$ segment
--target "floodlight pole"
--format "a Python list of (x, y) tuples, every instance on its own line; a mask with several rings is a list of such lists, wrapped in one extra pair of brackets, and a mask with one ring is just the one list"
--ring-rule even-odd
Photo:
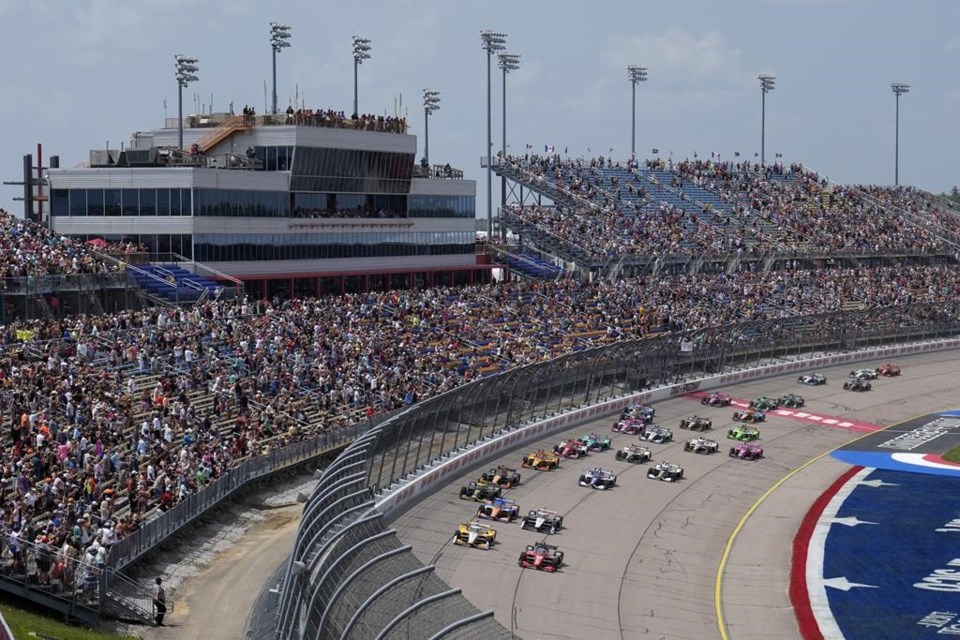
[(899, 99), (902, 94), (909, 92), (910, 86), (903, 83), (892, 83), (891, 88), (895, 96), (896, 109), (895, 114), (895, 186), (899, 186)]
[(273, 53), (272, 60), (272, 78), (273, 82), (272, 103), (272, 114), (277, 115), (277, 80), (276, 67), (277, 55), (282, 48), (290, 47), (290, 43), (286, 41), (290, 36), (290, 26), (275, 22), (270, 22), (271, 32), (271, 45)]
[(178, 149), (183, 150), (183, 120), (182, 97), (182, 91), (189, 83), (198, 80), (194, 73), (198, 70), (196, 66), (198, 60), (182, 54), (175, 54), (176, 79), (178, 84)]
[(487, 236), (488, 242), (492, 237), (492, 137), (491, 92), (491, 76), (492, 54), (504, 50), (506, 34), (485, 30), (481, 31), (482, 45), (487, 53), (487, 145), (486, 152), (487, 174)]
[(635, 136), (636, 130), (636, 88), (638, 83), (647, 80), (647, 68), (636, 65), (628, 65), (628, 78), (631, 82), (632, 88), (631, 147), (631, 159), (636, 162)]
[(767, 93), (775, 88), (775, 77), (761, 73), (758, 77), (761, 83), (762, 99), (761, 130), (761, 165), (765, 165), (765, 97)]
[(358, 68), (362, 61), (370, 58), (370, 40), (356, 35), (353, 35), (353, 42), (354, 72), (354, 95), (353, 114), (359, 117), (358, 100)]
[(439, 103), (440, 101), (439, 92), (433, 90), (423, 89), (425, 121), (425, 136), (424, 159), (429, 169), (429, 116), (434, 112), (440, 108)]
[[(508, 72), (518, 70), (520, 54), (498, 53), (498, 65), (502, 71), (502, 140), (501, 155), (504, 162), (506, 160), (507, 138), (506, 134), (507, 128), (506, 80)], [(506, 203), (506, 177), (501, 175), (501, 208), (505, 207)], [(501, 227), (501, 235), (504, 231)]]

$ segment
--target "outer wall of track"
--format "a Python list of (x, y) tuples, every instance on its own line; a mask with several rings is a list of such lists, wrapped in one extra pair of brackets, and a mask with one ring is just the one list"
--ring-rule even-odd
[[(548, 538), (565, 552), (566, 566), (556, 575), (518, 568), (519, 550), (544, 536), (521, 530), (518, 524), (497, 524), (498, 544), (488, 552), (451, 545), (454, 529), (476, 513), (477, 504), (457, 499), (458, 488), (478, 475), (478, 469), (450, 476), (447, 484), (409, 509), (393, 524), (422, 561), (434, 563), (440, 576), (482, 608), (494, 610), (498, 619), (522, 638), (651, 638), (696, 639), (722, 637), (717, 626), (715, 587), (718, 564), (728, 548), (719, 597), (727, 637), (799, 637), (789, 596), (792, 541), (810, 505), (848, 468), (844, 463), (825, 457), (795, 473), (757, 506), (757, 500), (792, 472), (817, 456), (863, 435), (863, 431), (771, 414), (761, 429), (765, 458), (755, 463), (728, 458), (725, 436), (732, 410), (703, 408), (694, 398), (678, 398), (657, 404), (657, 422), (674, 430), (675, 443), (651, 446), (655, 460), (679, 462), (685, 469), (685, 480), (674, 485), (646, 479), (646, 466), (614, 461), (613, 450), (578, 461), (567, 461), (555, 472), (523, 471), (523, 484), (507, 492), (524, 510), (544, 506), (565, 514), (565, 530)], [(738, 399), (795, 392), (805, 395), (810, 415), (889, 425), (920, 414), (956, 406), (955, 351), (896, 358), (905, 373), (900, 379), (880, 380), (869, 393), (844, 392), (840, 386), (850, 366), (823, 369), (829, 384), (819, 387), (798, 386), (795, 373), (726, 389)], [(705, 456), (682, 452), (682, 441), (692, 435), (677, 428), (680, 418), (699, 413), (714, 420), (713, 438), (721, 441), (721, 454)], [(518, 465), (524, 453), (594, 429), (612, 435), (614, 449), (637, 439), (609, 432), (613, 418), (605, 418), (507, 453), (483, 466)], [(583, 467), (601, 465), (619, 475), (617, 488), (604, 492), (579, 487), (576, 479)], [(727, 545), (735, 528), (739, 534)]]

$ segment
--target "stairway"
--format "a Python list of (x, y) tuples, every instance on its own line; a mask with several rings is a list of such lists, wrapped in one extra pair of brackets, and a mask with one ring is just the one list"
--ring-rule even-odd
[(197, 144), (201, 153), (206, 153), (218, 144), (226, 139), (236, 132), (240, 131), (249, 132), (251, 127), (242, 115), (233, 115), (209, 133), (199, 140)]
[(154, 297), (162, 299), (175, 304), (196, 303), (208, 298), (217, 299), (222, 293), (224, 289), (222, 285), (211, 279), (190, 272), (176, 264), (140, 264), (137, 270), (132, 272), (134, 277), (142, 289)]

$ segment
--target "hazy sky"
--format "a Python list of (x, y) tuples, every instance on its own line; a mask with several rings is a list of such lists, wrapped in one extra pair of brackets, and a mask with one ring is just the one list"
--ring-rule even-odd
[[(752, 156), (760, 147), (761, 96), (757, 74), (776, 75), (776, 89), (767, 96), (767, 159), (781, 152), (786, 162), (800, 161), (839, 182), (893, 183), (895, 104), (890, 82), (909, 82), (912, 91), (900, 99), (900, 182), (940, 192), (960, 182), (955, 151), (960, 117), (960, 2), (949, 0), (790, 0), (541, 2), (405, 0), (354, 2), (314, 0), (204, 2), (175, 0), (0, 0), (0, 128), (0, 180), (20, 180), (22, 156), (44, 143), (44, 155), (59, 154), (64, 168), (88, 160), (88, 150), (128, 141), (133, 132), (157, 127), (178, 111), (173, 55), (181, 52), (199, 58), (199, 81), (184, 91), (184, 113), (193, 113), (195, 103), (222, 112), (232, 100), (238, 111), (248, 102), (262, 114), (271, 77), (270, 20), (292, 25), (292, 47), (278, 55), (278, 102), (286, 108), (297, 90), (306, 107), (351, 110), (353, 85), (352, 34), (372, 39), (372, 58), (361, 65), (359, 79), (360, 112), (407, 115), (422, 148), (424, 87), (442, 92), (441, 109), (430, 118), (431, 162), (453, 164), (478, 181), (478, 213), (485, 212), (486, 178), (478, 163), (486, 141), (486, 58), (478, 32), (487, 28), (507, 33), (507, 51), (521, 55), (521, 69), (507, 77), (508, 137), (511, 153), (552, 145), (572, 156), (606, 154), (625, 160), (630, 153), (630, 93), (626, 65), (648, 66), (650, 78), (637, 89), (637, 149), (642, 159), (654, 148), (677, 159), (719, 152), (723, 158)], [(493, 67), (494, 149), (501, 141), (501, 74)], [(0, 190), (0, 206), (20, 213), (14, 186)]]

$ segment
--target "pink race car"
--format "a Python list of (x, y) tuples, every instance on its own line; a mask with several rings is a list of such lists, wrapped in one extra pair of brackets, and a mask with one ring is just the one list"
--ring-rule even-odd
[(729, 394), (718, 392), (713, 392), (701, 399), (701, 404), (716, 407), (723, 407), (730, 406), (732, 402), (732, 398)]
[(730, 447), (729, 456), (745, 460), (757, 460), (763, 457), (763, 449), (758, 445), (747, 443), (741, 443), (731, 448)]
[(639, 435), (643, 430), (645, 426), (645, 422), (641, 419), (635, 418), (627, 418), (614, 423), (611, 431), (622, 433), (628, 435)]

